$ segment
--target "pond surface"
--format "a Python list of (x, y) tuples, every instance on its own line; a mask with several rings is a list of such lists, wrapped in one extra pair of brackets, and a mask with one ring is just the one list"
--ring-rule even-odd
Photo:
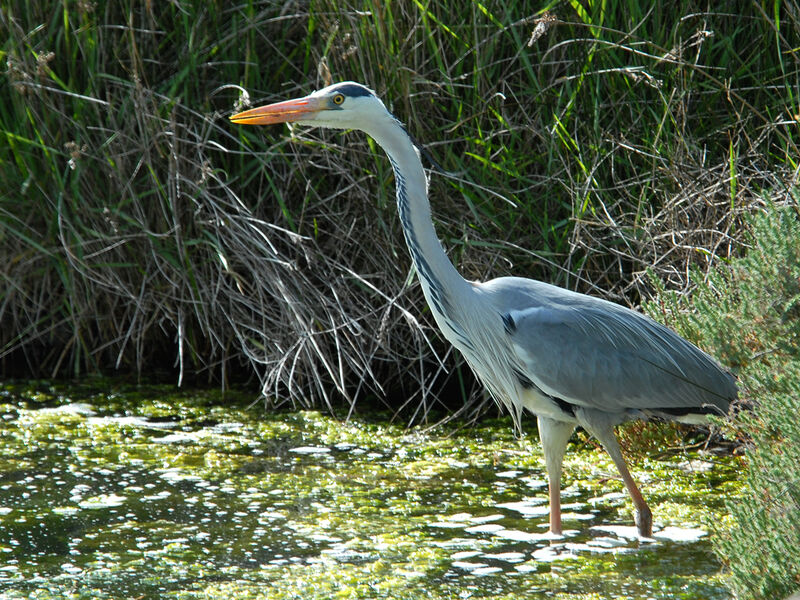
[(546, 483), (542, 457), (535, 434), (515, 440), (509, 420), (494, 420), (473, 428), (440, 428), (424, 433), (385, 423), (352, 420), (346, 423), (314, 412), (266, 412), (253, 396), (222, 397), (218, 392), (178, 392), (166, 386), (114, 392), (109, 384), (56, 388), (42, 384), (13, 384), (0, 389), (0, 594), (3, 598), (276, 599), (380, 598), (689, 599), (729, 599), (707, 533), (709, 522), (724, 519), (723, 498), (737, 491), (736, 466), (730, 459), (682, 452), (658, 460), (639, 458), (631, 466), (654, 510), (655, 539), (639, 540), (632, 526), (631, 505), (608, 457), (580, 439), (571, 443), (565, 466), (565, 538), (555, 540), (547, 535)]

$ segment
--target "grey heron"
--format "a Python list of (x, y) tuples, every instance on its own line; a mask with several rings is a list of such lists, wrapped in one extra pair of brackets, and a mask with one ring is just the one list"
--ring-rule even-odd
[(563, 456), (572, 433), (578, 424), (597, 439), (612, 458), (632, 499), (640, 536), (652, 536), (652, 514), (627, 466), (615, 434), (615, 427), (626, 420), (658, 418), (697, 423), (709, 413), (726, 414), (737, 393), (734, 378), (707, 354), (666, 327), (637, 312), (614, 303), (530, 279), (515, 277), (502, 277), (484, 282), (467, 281), (460, 275), (443, 250), (432, 223), (426, 177), (416, 145), (401, 124), (370, 89), (355, 82), (333, 84), (304, 97), (248, 110), (229, 117), (234, 123), (256, 125), (291, 123), (330, 128), (361, 130), (372, 138), (387, 152), (395, 176), (397, 205), (407, 245), (428, 305), (443, 335), (457, 348), (496, 401), (509, 409), (517, 425), (524, 408), (536, 415), (548, 475), (551, 533), (562, 534), (560, 491)]

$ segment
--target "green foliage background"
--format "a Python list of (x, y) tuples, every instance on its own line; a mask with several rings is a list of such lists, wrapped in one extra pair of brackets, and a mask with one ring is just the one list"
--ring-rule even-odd
[(441, 395), (467, 397), (473, 388), (468, 373), (443, 367), (448, 348), (435, 334), (405, 252), (393, 205), (393, 184), (388, 163), (362, 135), (300, 130), (235, 128), (225, 118), (247, 100), (254, 103), (306, 93), (332, 79), (363, 81), (375, 89), (452, 176), (432, 175), (431, 190), (438, 230), (465, 277), (482, 278), (515, 272), (633, 304), (650, 293), (647, 268), (672, 289), (691, 289), (690, 264), (703, 271), (741, 250), (742, 216), (762, 204), (763, 193), (782, 203), (795, 172), (796, 13), (794, 4), (745, 4), (738, 14), (700, 10), (692, 3), (515, 3), (315, 2), (244, 2), (234, 6), (204, 2), (2, 2), (0, 22), (3, 31), (0, 124), (5, 142), (0, 148), (0, 247), (3, 254), (0, 357), (5, 372), (51, 375), (163, 369), (186, 376), (259, 377), (268, 396), (310, 405), (371, 397), (398, 406), (429, 408)]

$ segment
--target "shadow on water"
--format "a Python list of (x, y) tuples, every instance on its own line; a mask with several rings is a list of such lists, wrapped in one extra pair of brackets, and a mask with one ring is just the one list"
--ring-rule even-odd
[(342, 594), (349, 598), (641, 598), (729, 599), (702, 523), (722, 517), (722, 496), (735, 490), (735, 469), (722, 458), (699, 462), (703, 469), (687, 469), (687, 456), (649, 463), (638, 472), (653, 503), (657, 529), (653, 540), (640, 540), (631, 526), (629, 503), (605, 456), (593, 451), (573, 448), (566, 466), (565, 537), (553, 540), (547, 533), (546, 487), (540, 452), (533, 439), (514, 440), (505, 421), (461, 432), (411, 433), (397, 427), (359, 422), (341, 423), (313, 412), (265, 414), (258, 409), (224, 402), (210, 392), (176, 394), (160, 387), (125, 394), (36, 392), (9, 385), (0, 398), (0, 587), (4, 598), (327, 598)]

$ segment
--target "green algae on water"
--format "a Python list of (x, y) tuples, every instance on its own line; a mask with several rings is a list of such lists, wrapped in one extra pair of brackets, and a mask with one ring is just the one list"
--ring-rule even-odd
[(0, 590), (5, 598), (238, 598), (549, 598), (583, 600), (598, 598), (729, 599), (705, 531), (707, 522), (724, 518), (723, 497), (737, 492), (736, 466), (728, 459), (687, 454), (633, 462), (634, 473), (642, 480), (663, 538), (648, 543), (631, 537), (631, 506), (607, 456), (589, 444), (573, 443), (565, 463), (565, 527), (570, 531), (563, 540), (548, 539), (545, 470), (535, 434), (515, 440), (508, 420), (491, 420), (474, 428), (415, 431), (393, 424), (353, 419), (346, 423), (311, 411), (266, 413), (249, 397), (221, 397), (217, 391), (176, 391), (169, 387), (91, 389), (18, 384), (6, 386), (0, 398), (0, 554)]

